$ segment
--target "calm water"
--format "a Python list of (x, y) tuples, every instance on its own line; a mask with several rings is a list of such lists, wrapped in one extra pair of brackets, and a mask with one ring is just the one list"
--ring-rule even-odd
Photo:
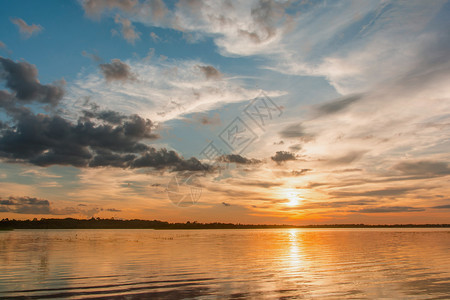
[(436, 229), (282, 229), (256, 230), (176, 230), (170, 231), (136, 230), (21, 230), (0, 233), (0, 299), (28, 298), (71, 298), (136, 299), (145, 298), (168, 299), (290, 299), (307, 298), (330, 299), (392, 298), (399, 299), (450, 299), (450, 230)]

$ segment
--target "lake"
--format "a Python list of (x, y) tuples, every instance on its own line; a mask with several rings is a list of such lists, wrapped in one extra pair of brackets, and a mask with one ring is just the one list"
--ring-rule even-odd
[(393, 229), (372, 229), (297, 229), (201, 230), (30, 230), (0, 231), (0, 299), (59, 299), (143, 299), (297, 299), (301, 298), (340, 299), (387, 298), (396, 299), (450, 299), (450, 229)]

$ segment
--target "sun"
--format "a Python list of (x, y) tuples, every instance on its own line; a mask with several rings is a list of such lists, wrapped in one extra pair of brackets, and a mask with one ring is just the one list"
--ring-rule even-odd
[(299, 204), (301, 199), (296, 191), (295, 191), (290, 190), (286, 192), (286, 198), (290, 201), (286, 202), (287, 207), (288, 206), (295, 206)]

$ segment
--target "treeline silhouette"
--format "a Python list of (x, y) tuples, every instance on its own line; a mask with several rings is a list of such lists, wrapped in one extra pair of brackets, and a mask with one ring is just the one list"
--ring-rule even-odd
[(6, 218), (0, 221), (0, 229), (4, 230), (13, 229), (163, 229), (242, 229), (275, 228), (435, 228), (437, 227), (446, 228), (450, 227), (450, 224), (406, 224), (384, 225), (348, 224), (305, 225), (266, 225), (244, 224), (222, 223), (217, 222), (211, 223), (188, 222), (184, 223), (172, 223), (156, 220), (143, 220), (135, 219), (131, 220), (91, 218), (92, 219), (77, 219), (71, 218), (59, 219), (53, 218), (49, 219), (17, 220), (10, 220)]

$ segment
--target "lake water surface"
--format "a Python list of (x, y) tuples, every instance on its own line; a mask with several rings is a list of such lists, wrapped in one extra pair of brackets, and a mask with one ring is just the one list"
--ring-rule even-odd
[(30, 230), (0, 231), (0, 299), (90, 298), (117, 299), (295, 299), (307, 298), (328, 299), (354, 299), (377, 298), (402, 299), (450, 299), (450, 229), (271, 229), (249, 230), (125, 230)]

